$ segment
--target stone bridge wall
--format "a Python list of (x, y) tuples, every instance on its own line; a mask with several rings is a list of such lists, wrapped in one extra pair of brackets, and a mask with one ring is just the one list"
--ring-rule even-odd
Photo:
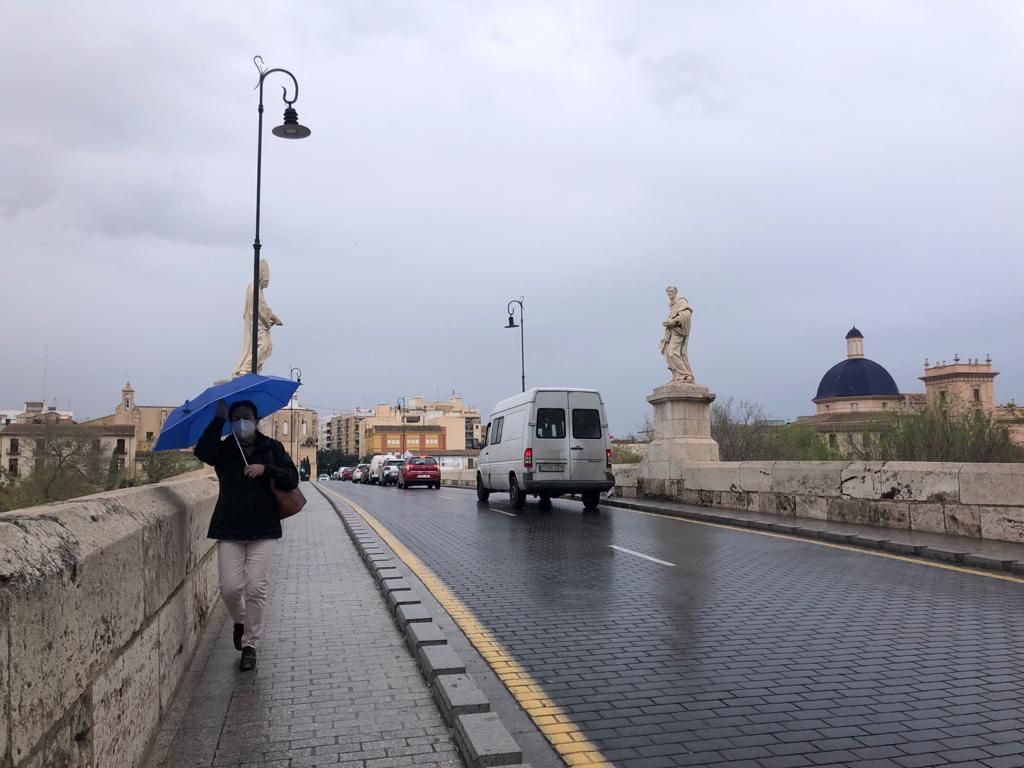
[(138, 766), (178, 684), (186, 670), (217, 595), (217, 566), (213, 542), (205, 538), (217, 493), (216, 479), (210, 473), (183, 479), (96, 495), (66, 502), (0, 514), (0, 767), (43, 768), (50, 766)]
[(720, 462), (696, 463), (686, 466), (679, 477), (669, 480), (640, 478), (638, 465), (616, 465), (616, 494), (627, 497), (662, 497), (689, 504), (728, 508), (788, 516), (1017, 542), (1024, 542), (1024, 464), (973, 464), (906, 462)]

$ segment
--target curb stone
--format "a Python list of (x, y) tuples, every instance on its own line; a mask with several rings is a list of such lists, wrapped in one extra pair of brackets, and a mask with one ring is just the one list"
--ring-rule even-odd
[(469, 768), (488, 768), (495, 766), (514, 768), (531, 768), (522, 762), (522, 752), (515, 740), (491, 709), (490, 702), (467, 674), (465, 665), (458, 655), (448, 644), (443, 632), (435, 624), (430, 613), (419, 600), (409, 582), (394, 564), (398, 559), (388, 547), (362, 524), (362, 518), (354, 512), (346, 512), (317, 484), (317, 489), (337, 514), (381, 592), (388, 609), (406, 640), (407, 647), (418, 663), (443, 718), (452, 730), (455, 743)]

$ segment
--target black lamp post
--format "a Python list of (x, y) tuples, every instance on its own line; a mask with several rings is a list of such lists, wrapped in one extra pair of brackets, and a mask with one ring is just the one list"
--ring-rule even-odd
[(288, 99), (286, 87), (282, 87), (284, 101), (286, 105), (283, 124), (274, 128), (272, 132), (275, 136), (291, 139), (299, 139), (309, 137), (311, 130), (298, 123), (297, 111), (292, 107), (298, 96), (298, 84), (293, 74), (284, 69), (276, 68), (264, 70), (261, 56), (255, 56), (254, 62), (260, 74), (259, 83), (258, 132), (255, 238), (253, 246), (254, 250), (254, 268), (252, 308), (251, 373), (257, 373), (258, 357), (259, 303), (259, 272), (260, 252), (261, 248), (260, 237), (261, 168), (262, 152), (263, 94), (264, 82), (268, 75), (278, 72), (285, 74), (292, 80), (294, 91), (293, 99)]
[[(296, 445), (295, 430), (295, 397), (293, 393), (290, 405), (290, 426), (292, 450), (291, 456), (294, 463), (296, 456), (295, 449)], [(296, 367), (291, 367), (289, 375), (290, 379), (297, 381), (300, 386), (302, 373), (301, 369)]]
[(406, 451), (405, 428), (405, 421), (406, 399), (403, 397), (398, 397), (396, 406), (399, 412), (401, 421), (401, 447), (400, 454), (403, 459)]
[[(522, 391), (525, 392), (525, 362), (524, 339), (524, 326), (523, 305), (524, 297), (509, 301), (507, 309), (508, 315), (508, 323), (505, 329), (513, 329), (517, 327), (521, 330), (521, 379)], [(517, 326), (513, 313), (514, 309), (514, 305), (518, 305), (519, 309), (519, 323)]]

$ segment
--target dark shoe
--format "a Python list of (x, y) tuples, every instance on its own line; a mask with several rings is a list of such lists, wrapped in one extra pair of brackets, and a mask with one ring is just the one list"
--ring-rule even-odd
[(241, 652), (242, 648), (241, 642), (244, 632), (244, 624), (236, 623), (233, 626), (233, 641), (235, 649)]
[(253, 670), (256, 666), (256, 662), (257, 660), (255, 648), (247, 646), (242, 649), (239, 670), (244, 672)]

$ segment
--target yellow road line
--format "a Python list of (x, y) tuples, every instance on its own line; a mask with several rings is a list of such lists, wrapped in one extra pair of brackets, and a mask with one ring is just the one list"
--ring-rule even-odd
[(612, 765), (572, 722), (569, 716), (543, 693), (543, 688), (513, 657), (462, 601), (415, 555), (406, 547), (377, 519), (354, 501), (331, 489), (325, 489), (343, 501), (366, 521), (399, 558), (419, 579), (448, 613), (516, 700), (566, 763), (572, 766), (608, 767)]
[(736, 525), (709, 522), (632, 508), (614, 506), (615, 509), (686, 523), (710, 527), (811, 544), (851, 552), (905, 562), (919, 565), (1016, 583), (1024, 583), (1024, 578), (1016, 576), (938, 562), (922, 558), (904, 556), (892, 553), (828, 542), (816, 539), (759, 530)]

